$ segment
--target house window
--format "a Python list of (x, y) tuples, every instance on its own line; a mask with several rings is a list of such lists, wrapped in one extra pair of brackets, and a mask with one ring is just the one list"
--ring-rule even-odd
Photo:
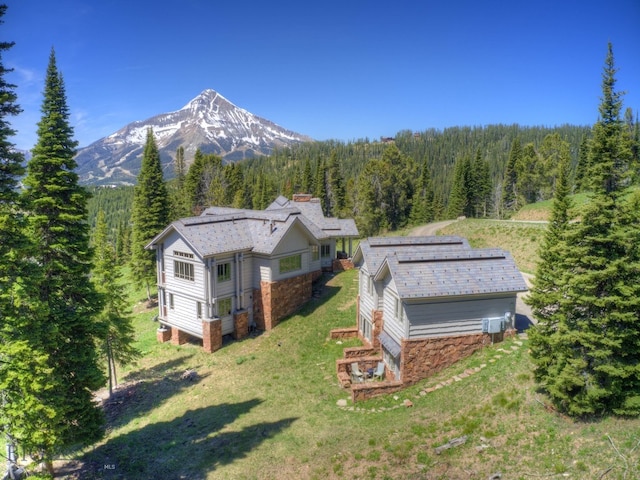
[(370, 276), (366, 276), (366, 284), (367, 294), (371, 295), (373, 292), (373, 281), (371, 277)]
[(321, 245), (321, 257), (323, 258), (330, 257), (331, 255), (331, 245)]
[(402, 302), (396, 297), (394, 297), (394, 316), (397, 321), (402, 321)]
[(169, 293), (169, 307), (170, 309), (174, 309), (174, 297), (173, 293)]
[(173, 251), (173, 255), (185, 258), (193, 259), (194, 258), (194, 254), (192, 253), (183, 252), (179, 251)]
[(227, 316), (231, 315), (232, 305), (232, 300), (231, 296), (226, 298), (222, 298), (217, 300), (218, 316), (220, 317)]
[(220, 282), (229, 281), (231, 278), (231, 265), (232, 264), (228, 263), (217, 264), (217, 281)]
[(383, 354), (383, 359), (387, 367), (390, 371), (394, 373), (396, 380), (401, 380), (400, 369), (400, 356), (396, 357), (392, 356), (383, 346), (382, 350)]
[(311, 250), (311, 260), (314, 261), (318, 261), (320, 257), (319, 254), (319, 246), (317, 245), (312, 245), (310, 246)]
[(202, 303), (198, 301), (197, 303), (196, 301), (197, 313), (197, 318), (201, 319), (202, 317)]
[(194, 281), (194, 265), (190, 263), (174, 260), (174, 274), (175, 278), (178, 278), (191, 281)]
[(281, 258), (279, 261), (279, 269), (280, 273), (284, 273), (299, 270), (302, 268), (302, 262), (301, 255), (300, 254)]

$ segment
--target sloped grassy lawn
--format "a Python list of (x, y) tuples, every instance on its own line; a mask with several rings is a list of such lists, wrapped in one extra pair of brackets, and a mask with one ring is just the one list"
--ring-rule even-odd
[(543, 223), (530, 223), (526, 222), (477, 219), (467, 219), (455, 222), (437, 232), (443, 235), (459, 235), (468, 239), (472, 247), (477, 248), (498, 247), (510, 252), (520, 270), (527, 273), (534, 274), (538, 260), (538, 246), (544, 238), (547, 225)]
[[(146, 354), (136, 367), (124, 373), (122, 387), (107, 406), (109, 429), (107, 437), (82, 455), (84, 478), (156, 479), (485, 479), (499, 471), (504, 479), (547, 478), (639, 478), (640, 420), (614, 418), (577, 422), (554, 413), (534, 385), (524, 338), (490, 346), (458, 365), (399, 394), (379, 398), (340, 409), (336, 402), (350, 395), (336, 384), (335, 359), (342, 356), (342, 347), (356, 345), (356, 340), (340, 345), (327, 337), (331, 329), (355, 324), (356, 273), (352, 271), (327, 278), (321, 296), (272, 331), (240, 342), (230, 342), (214, 354), (203, 353), (197, 342), (179, 347), (155, 342), (154, 312), (139, 313), (136, 318), (140, 346)], [(427, 394), (419, 393), (470, 368), (484, 366), (478, 373)], [(466, 434), (467, 443), (437, 455), (433, 448)], [(401, 406), (405, 399), (411, 400), (413, 407)]]

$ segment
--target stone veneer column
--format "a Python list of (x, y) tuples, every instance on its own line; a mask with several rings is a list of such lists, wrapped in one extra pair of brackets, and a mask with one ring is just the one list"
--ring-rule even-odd
[(238, 310), (234, 315), (234, 337), (237, 341), (247, 337), (249, 332), (249, 325), (248, 310)]
[(164, 343), (170, 340), (172, 336), (172, 330), (164, 326), (162, 326), (157, 329), (157, 341), (161, 343)]
[(203, 350), (209, 353), (212, 353), (218, 350), (222, 347), (222, 335), (221, 318), (214, 318), (212, 319), (206, 319), (202, 321), (203, 329)]
[(187, 338), (188, 334), (187, 333), (180, 330), (176, 327), (171, 327), (171, 343), (174, 345), (181, 345), (187, 342)]
[(381, 349), (379, 338), (380, 333), (382, 333), (383, 329), (383, 310), (372, 310), (372, 320), (374, 332), (373, 333), (373, 341), (372, 346), (377, 349)]

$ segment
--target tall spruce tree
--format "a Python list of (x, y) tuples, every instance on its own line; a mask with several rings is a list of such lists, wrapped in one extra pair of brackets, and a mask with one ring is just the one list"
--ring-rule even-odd
[(517, 187), (518, 183), (517, 170), (517, 165), (520, 163), (522, 155), (522, 150), (520, 138), (516, 137), (513, 142), (510, 151), (509, 156), (504, 175), (502, 194), (502, 206), (503, 216), (508, 217), (518, 208), (518, 192)]
[(170, 193), (171, 219), (177, 219), (190, 215), (190, 210), (184, 188), (186, 173), (186, 166), (184, 152), (184, 147), (180, 146), (176, 151), (174, 167), (175, 179), (170, 185)]
[(410, 223), (414, 225), (426, 224), (433, 221), (435, 216), (434, 207), (434, 194), (428, 162), (425, 158), (412, 200), (412, 206), (410, 216)]
[(137, 178), (137, 184), (134, 191), (132, 211), (132, 254), (131, 269), (134, 279), (137, 283), (145, 286), (148, 300), (151, 301), (151, 284), (156, 282), (156, 258), (155, 251), (145, 250), (145, 245), (167, 225), (169, 218), (169, 204), (166, 186), (164, 182), (159, 152), (154, 137), (152, 129), (148, 129), (140, 173)]
[(593, 137), (590, 145), (588, 174), (593, 192), (591, 200), (583, 212), (581, 221), (568, 228), (558, 256), (558, 270), (553, 273), (557, 278), (550, 287), (559, 294), (540, 295), (541, 301), (533, 307), (548, 314), (544, 328), (536, 334), (532, 357), (540, 372), (537, 376), (555, 404), (562, 410), (572, 415), (581, 416), (611, 412), (623, 415), (640, 415), (640, 313), (638, 301), (640, 297), (640, 250), (637, 240), (640, 235), (640, 199), (637, 192), (629, 193), (627, 177), (632, 156), (630, 138), (620, 119), (622, 93), (615, 91), (615, 67), (612, 47), (609, 43), (603, 76), (599, 119), (593, 128)]
[(51, 370), (49, 384), (54, 387), (40, 401), (55, 411), (54, 424), (49, 427), (56, 444), (44, 444), (38, 453), (47, 461), (56, 450), (70, 445), (85, 444), (99, 439), (103, 433), (104, 418), (102, 411), (94, 401), (93, 393), (105, 384), (105, 377), (98, 361), (97, 340), (103, 336), (103, 327), (95, 318), (102, 308), (102, 301), (90, 280), (92, 255), (89, 245), (89, 226), (87, 220), (87, 205), (88, 193), (79, 185), (74, 156), (77, 143), (73, 138), (73, 130), (69, 123), (69, 113), (63, 79), (56, 66), (55, 54), (52, 48), (47, 69), (41, 120), (37, 131), (38, 137), (24, 182), (23, 198), (28, 216), (28, 231), (32, 241), (37, 246), (30, 255), (40, 270), (41, 282), (36, 300), (41, 303), (46, 314), (45, 321), (30, 329), (33, 341), (38, 342), (48, 357), (48, 365)]
[(336, 217), (341, 217), (344, 210), (346, 201), (346, 195), (343, 176), (340, 167), (336, 150), (332, 150), (329, 163), (329, 181), (330, 191), (329, 195), (331, 208), (330, 215)]
[(467, 214), (469, 207), (469, 183), (471, 162), (469, 157), (466, 155), (457, 159), (454, 168), (454, 172), (453, 181), (449, 198), (447, 214), (449, 218), (456, 218)]
[[(56, 422), (59, 413), (51, 404), (40, 400), (49, 396), (56, 382), (49, 382), (52, 371), (48, 364), (48, 358), (40, 340), (32, 331), (39, 332), (46, 321), (46, 310), (38, 300), (38, 292), (41, 278), (39, 266), (30, 260), (33, 249), (25, 232), (25, 220), (24, 211), (19, 204), (18, 181), (24, 173), (22, 154), (16, 151), (11, 139), (15, 133), (7, 118), (20, 113), (14, 85), (7, 82), (5, 76), (12, 69), (6, 69), (1, 59), (1, 54), (14, 46), (13, 42), (0, 42), (0, 430), (7, 449), (8, 479), (14, 473), (18, 446), (22, 451), (35, 452), (36, 458), (41, 458), (40, 452), (51, 452), (57, 443)], [(0, 5), (0, 24), (6, 11), (6, 5)]]
[(548, 382), (549, 371), (548, 366), (553, 364), (553, 355), (555, 354), (554, 339), (558, 332), (559, 317), (558, 313), (560, 297), (563, 293), (562, 284), (562, 277), (565, 270), (563, 253), (566, 247), (566, 233), (569, 226), (569, 211), (571, 207), (569, 184), (568, 180), (570, 161), (570, 157), (563, 157), (559, 170), (549, 224), (539, 250), (539, 261), (533, 283), (534, 285), (525, 301), (533, 307), (531, 308), (537, 321), (536, 327), (529, 330), (531, 355), (535, 359), (536, 369), (534, 373), (536, 380), (543, 384)]
[(107, 362), (110, 396), (113, 391), (113, 386), (117, 384), (116, 366), (129, 364), (139, 357), (140, 353), (134, 346), (135, 339), (125, 285), (122, 281), (122, 276), (116, 262), (115, 250), (107, 238), (107, 226), (104, 213), (101, 209), (97, 217), (93, 240), (95, 255), (93, 275), (92, 279), (98, 292), (103, 295), (105, 303), (99, 319), (105, 326), (105, 335), (101, 340), (100, 346)]

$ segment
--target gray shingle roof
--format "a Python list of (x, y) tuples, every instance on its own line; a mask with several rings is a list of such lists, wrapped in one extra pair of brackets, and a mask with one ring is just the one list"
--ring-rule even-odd
[(424, 236), (422, 237), (371, 237), (360, 242), (353, 257), (355, 264), (360, 265), (366, 262), (368, 272), (372, 275), (377, 272), (387, 256), (400, 253), (412, 254), (422, 254), (427, 255), (431, 252), (438, 252), (452, 250), (466, 250), (470, 249), (469, 243), (465, 238), (457, 236)]
[(446, 250), (426, 253), (416, 252), (400, 252), (387, 256), (376, 273), (376, 280), (383, 278), (388, 272), (392, 276), (399, 296), (403, 299), (440, 297), (497, 293), (513, 293), (527, 290), (527, 286), (509, 252), (499, 249), (470, 249), (466, 250)]
[(320, 200), (316, 198), (311, 198), (306, 201), (298, 201), (290, 200), (283, 196), (279, 196), (265, 211), (274, 211), (290, 209), (297, 209), (306, 218), (315, 224), (318, 228), (324, 232), (326, 238), (353, 237), (358, 237), (359, 234), (354, 219), (339, 219), (331, 217), (325, 217)]
[(250, 250), (257, 253), (271, 254), (285, 235), (294, 224), (298, 223), (309, 232), (310, 238), (316, 233), (323, 235), (295, 209), (289, 209), (272, 212), (234, 209), (221, 207), (213, 207), (208, 209), (199, 217), (191, 217), (178, 220), (172, 223), (149, 243), (146, 248), (151, 248), (172, 230), (177, 231), (186, 242), (203, 258), (215, 255)]

